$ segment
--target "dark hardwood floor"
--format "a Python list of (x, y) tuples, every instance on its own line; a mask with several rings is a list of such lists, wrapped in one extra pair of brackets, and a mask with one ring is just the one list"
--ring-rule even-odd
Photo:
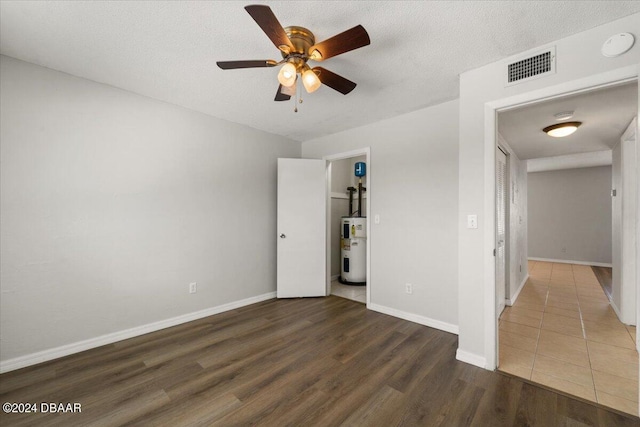
[(13, 372), (0, 375), (0, 401), (5, 402), (32, 402), (81, 403), (82, 413), (0, 414), (1, 426), (86, 426), (90, 425), (185, 426), (199, 425), (226, 426), (254, 425), (269, 426), (468, 426), (639, 426), (640, 420), (533, 385), (523, 380), (456, 361), (457, 336), (368, 310), (362, 304), (332, 296), (328, 298), (271, 300)]
[(606, 267), (601, 267), (591, 266), (591, 268), (608, 298), (611, 299), (612, 291), (612, 268)]

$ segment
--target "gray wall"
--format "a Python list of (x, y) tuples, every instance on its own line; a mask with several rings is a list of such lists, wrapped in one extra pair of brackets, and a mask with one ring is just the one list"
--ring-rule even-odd
[(602, 263), (610, 264), (612, 260), (612, 214), (610, 193), (612, 181), (612, 166), (604, 166), (530, 173), (528, 179), (529, 257), (536, 258)]
[[(372, 308), (393, 310), (394, 315), (416, 315), (420, 321), (428, 320), (431, 325), (450, 330), (457, 330), (458, 317), (457, 306), (457, 239), (456, 216), (457, 209), (458, 101), (451, 101), (358, 128), (309, 141), (303, 143), (302, 154), (304, 158), (321, 158), (326, 155), (337, 154), (370, 146), (370, 163), (368, 167), (368, 196), (371, 202), (369, 217), (380, 214), (380, 224), (371, 224), (371, 260), (370, 295)], [(405, 294), (405, 283), (413, 283), (413, 295)]]
[[(0, 126), (1, 179), (0, 278), (1, 301), (0, 310), (1, 355), (2, 361), (276, 291), (276, 166), (278, 157), (300, 157), (299, 143), (121, 90), (2, 56), (0, 60), (1, 121)], [(189, 295), (188, 283), (198, 282), (198, 293)]]

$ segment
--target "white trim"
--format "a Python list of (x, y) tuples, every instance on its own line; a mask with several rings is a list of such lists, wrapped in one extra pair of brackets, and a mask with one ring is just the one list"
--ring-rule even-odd
[(533, 261), (549, 262), (556, 263), (574, 264), (581, 265), (592, 266), (603, 267), (607, 267), (612, 268), (612, 264), (610, 263), (593, 262), (587, 261), (568, 260), (554, 259), (543, 258), (533, 257), (529, 257), (528, 260)]
[(3, 373), (59, 358), (116, 342), (153, 332), (238, 308), (275, 298), (276, 291), (264, 294), (190, 313), (116, 332), (65, 345), (0, 362), (0, 373)]
[[(607, 294), (607, 297), (609, 300), (610, 305), (613, 309), (621, 323), (625, 323), (621, 321), (622, 317), (620, 311), (612, 298), (609, 298)], [(606, 293), (605, 294), (606, 296)]]
[(380, 305), (372, 303), (366, 307), (371, 310), (420, 324), (447, 332), (452, 333), (457, 335), (459, 332), (459, 327), (456, 325), (430, 318), (423, 316), (403, 311)]
[(497, 138), (497, 111), (487, 102), (484, 109), (485, 129), (484, 172), (484, 204), (483, 209), (484, 219), (483, 254), (485, 292), (484, 297), (485, 316), (484, 333), (486, 351), (484, 357), (487, 368), (493, 370), (497, 365), (498, 320), (496, 311), (496, 290), (495, 257), (493, 253), (495, 246), (495, 240), (496, 232), (495, 228), (496, 218), (495, 214), (496, 206), (495, 183)]
[(512, 306), (516, 301), (520, 293), (529, 277), (528, 273), (523, 279), (513, 297), (508, 298), (507, 300), (507, 304), (508, 306)]
[(584, 168), (600, 166), (612, 166), (612, 150), (601, 151), (564, 155), (526, 160), (526, 165), (527, 173), (580, 168)]
[(502, 112), (547, 100), (560, 98), (567, 95), (573, 95), (626, 82), (638, 80), (638, 66), (634, 64), (613, 70), (570, 81), (565, 82), (493, 101), (485, 102), (484, 107), (484, 174), (484, 215), (483, 252), (484, 326), (484, 343), (486, 363), (486, 369), (493, 370), (497, 367), (497, 319), (495, 315), (495, 261), (492, 255), (495, 237), (495, 154), (497, 135), (496, 116), (498, 111)]
[(462, 362), (464, 362), (481, 368), (494, 370), (494, 368), (491, 368), (486, 365), (486, 359), (479, 355), (461, 350), (459, 347), (456, 352), (456, 359)]

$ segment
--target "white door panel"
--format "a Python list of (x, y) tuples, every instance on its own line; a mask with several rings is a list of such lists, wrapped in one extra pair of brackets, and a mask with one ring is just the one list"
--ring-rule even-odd
[(277, 231), (277, 298), (326, 296), (326, 178), (325, 161), (312, 159), (278, 159)]

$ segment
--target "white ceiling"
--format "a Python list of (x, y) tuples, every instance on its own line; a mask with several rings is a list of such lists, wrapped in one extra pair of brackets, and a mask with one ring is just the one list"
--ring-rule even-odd
[[(0, 53), (57, 70), (117, 87), (262, 130), (301, 141), (359, 126), (455, 98), (458, 94), (458, 75), (463, 72), (639, 11), (640, 1), (441, 1), (245, 1), (198, 2), (42, 1), (1, 1), (0, 6)], [(296, 25), (312, 29), (318, 42), (361, 23), (369, 33), (372, 45), (324, 61), (323, 66), (359, 84), (351, 94), (345, 96), (325, 87), (306, 97), (298, 113), (293, 113), (293, 102), (274, 103), (278, 68), (268, 68), (222, 71), (215, 65), (216, 60), (279, 59), (279, 52), (243, 8), (252, 2), (269, 4), (283, 26)]]
[[(620, 138), (632, 120), (637, 115), (638, 103), (638, 90), (637, 81), (612, 87), (559, 98), (500, 113), (498, 117), (498, 128), (500, 133), (506, 140), (521, 160), (552, 157), (580, 153), (593, 152), (612, 149), (619, 142)], [(561, 138), (550, 137), (541, 130), (547, 126), (562, 122), (555, 119), (553, 115), (566, 111), (574, 111), (574, 116), (568, 121), (579, 121), (583, 123), (574, 134)]]

